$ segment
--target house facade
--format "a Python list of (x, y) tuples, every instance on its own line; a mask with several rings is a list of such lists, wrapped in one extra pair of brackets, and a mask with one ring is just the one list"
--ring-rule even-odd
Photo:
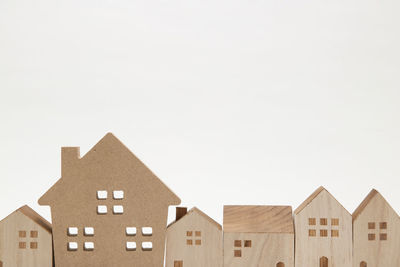
[(222, 267), (222, 257), (223, 253), (222, 242), (222, 226), (216, 222), (204, 213), (195, 207), (186, 213), (186, 208), (181, 208), (177, 209), (177, 217), (175, 221), (167, 227), (166, 263), (166, 267)]
[(398, 215), (380, 193), (376, 190), (372, 190), (356, 210), (353, 214), (353, 267), (373, 267), (396, 266), (400, 266), (400, 219)]
[(103, 138), (84, 156), (80, 159), (79, 148), (74, 147), (62, 148), (62, 159), (61, 178), (39, 200), (39, 205), (50, 205), (52, 215), (55, 264), (58, 267), (83, 266), (116, 266), (120, 267), (131, 266), (138, 266), (159, 267), (163, 266), (168, 206), (180, 204), (180, 199), (131, 152), (113, 135), (109, 133)]
[(0, 267), (52, 267), (53, 262), (52, 245), (52, 233), (51, 224), (26, 205), (11, 214), (0, 222)]
[(295, 210), (294, 214), (296, 239), (295, 256), (296, 267), (352, 267), (352, 216), (325, 188), (320, 187)]
[(224, 206), (224, 220), (223, 224), (224, 230), (224, 267), (294, 267), (294, 230), (292, 212), (292, 208), (288, 206)]

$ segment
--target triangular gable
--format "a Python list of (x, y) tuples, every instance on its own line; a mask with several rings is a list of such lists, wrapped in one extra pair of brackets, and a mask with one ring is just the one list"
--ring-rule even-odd
[(325, 192), (329, 194), (329, 196), (333, 198), (351, 217), (350, 211), (349, 213), (347, 210), (333, 195), (322, 186), (321, 186), (313, 192), (298, 208), (294, 211), (294, 214), (298, 214), (312, 202), (320, 193)]
[(45, 219), (32, 209), (29, 206), (25, 205), (15, 211), (2, 220), (0, 223), (7, 220), (7, 219), (11, 217), (17, 213), (21, 213), (31, 220), (35, 222), (38, 225), (51, 234), (52, 232), (52, 225)]
[(196, 207), (194, 207), (188, 211), (184, 216), (177, 221), (175, 221), (169, 224), (168, 227), (168, 228), (174, 226), (172, 225), (178, 224), (186, 218), (192, 214), (195, 213), (201, 216), (212, 224), (220, 230), (222, 230), (222, 226), (206, 214)]
[[(171, 200), (171, 204), (179, 204), (180, 200), (178, 196), (173, 193), (145, 164), (139, 159), (118, 139), (111, 133), (107, 133), (99, 142), (82, 157), (77, 159), (83, 163), (96, 157), (105, 157), (109, 155), (115, 155), (119, 153), (122, 155), (127, 155), (136, 165), (140, 166), (148, 172), (149, 172), (156, 182), (160, 184), (162, 189), (169, 195)], [(51, 200), (60, 196), (55, 193), (59, 188), (62, 188), (64, 183), (70, 182), (66, 179), (60, 178), (38, 201), (40, 205), (48, 205)]]
[(377, 190), (373, 189), (370, 192), (360, 204), (353, 213), (352, 217), (354, 222), (359, 216), (371, 202), (371, 201), (377, 197), (380, 197), (385, 203), (393, 212), (395, 214), (398, 216), (397, 212), (395, 211), (387, 201)]

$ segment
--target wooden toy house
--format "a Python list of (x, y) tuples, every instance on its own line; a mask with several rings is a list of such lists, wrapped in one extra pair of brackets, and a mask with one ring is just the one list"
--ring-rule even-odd
[(52, 267), (53, 262), (52, 245), (52, 234), (51, 224), (26, 205), (11, 214), (0, 222), (0, 267)]
[(348, 267), (352, 266), (352, 216), (325, 188), (320, 187), (296, 209), (294, 213), (296, 238), (295, 257), (296, 267)]
[(378, 191), (372, 190), (358, 207), (353, 214), (353, 253), (354, 267), (378, 267), (391, 266), (396, 267), (400, 266), (400, 219), (398, 215)]
[(294, 230), (292, 212), (292, 208), (288, 206), (224, 206), (224, 216), (223, 220), (224, 234), (224, 267), (289, 267), (294, 267)]
[(165, 239), (168, 210), (169, 205), (176, 205), (180, 203), (180, 199), (131, 152), (113, 135), (109, 133), (103, 138), (84, 156), (80, 159), (79, 148), (75, 147), (62, 148), (62, 159), (61, 178), (39, 200), (39, 205), (50, 205), (52, 215), (55, 264), (58, 267), (85, 266), (137, 266), (158, 267), (163, 266), (165, 246)]
[(222, 267), (222, 256), (223, 252), (222, 247), (222, 226), (216, 222), (204, 213), (195, 207), (186, 213), (187, 208), (177, 208), (176, 219), (173, 223), (168, 226), (167, 231), (166, 260), (166, 267)]

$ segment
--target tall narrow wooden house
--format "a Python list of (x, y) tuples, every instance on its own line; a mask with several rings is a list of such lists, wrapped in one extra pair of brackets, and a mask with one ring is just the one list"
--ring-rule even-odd
[(62, 171), (61, 179), (40, 198), (39, 205), (51, 205), (55, 260), (55, 266), (60, 267), (80, 266), (84, 267), (95, 266), (112, 266), (125, 267), (136, 266), (159, 267), (163, 265), (165, 246), (165, 238), (169, 205), (175, 205), (180, 203), (180, 199), (131, 152), (113, 135), (109, 133), (102, 139), (84, 156), (80, 159), (79, 148), (75, 147), (62, 148)]
[(294, 267), (294, 230), (292, 212), (291, 206), (224, 206), (224, 267)]
[(400, 266), (400, 218), (390, 205), (378, 191), (372, 190), (353, 213), (353, 252), (354, 262), (353, 267), (371, 267)]
[(294, 213), (296, 238), (295, 255), (295, 261), (296, 267), (352, 267), (352, 216), (325, 188), (320, 187), (296, 209)]

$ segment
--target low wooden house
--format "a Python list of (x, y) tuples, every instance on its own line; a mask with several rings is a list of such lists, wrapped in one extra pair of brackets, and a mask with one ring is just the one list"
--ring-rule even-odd
[(23, 206), (8, 216), (0, 222), (0, 267), (52, 267), (53, 262), (52, 245), (52, 228), (50, 223), (43, 218), (28, 206)]
[(224, 234), (224, 267), (294, 267), (294, 230), (292, 212), (291, 206), (224, 206), (224, 216), (223, 220)]
[(390, 205), (378, 191), (372, 190), (354, 212), (353, 217), (353, 267), (373, 267), (400, 266), (400, 218)]
[(223, 252), (222, 247), (222, 226), (216, 222), (204, 213), (195, 207), (188, 212), (186, 208), (177, 208), (176, 219), (173, 223), (168, 226), (167, 231), (166, 256), (166, 267), (222, 267), (222, 256)]
[(296, 267), (352, 267), (352, 216), (325, 188), (320, 187), (297, 208), (294, 213), (296, 239), (295, 254), (295, 259)]

